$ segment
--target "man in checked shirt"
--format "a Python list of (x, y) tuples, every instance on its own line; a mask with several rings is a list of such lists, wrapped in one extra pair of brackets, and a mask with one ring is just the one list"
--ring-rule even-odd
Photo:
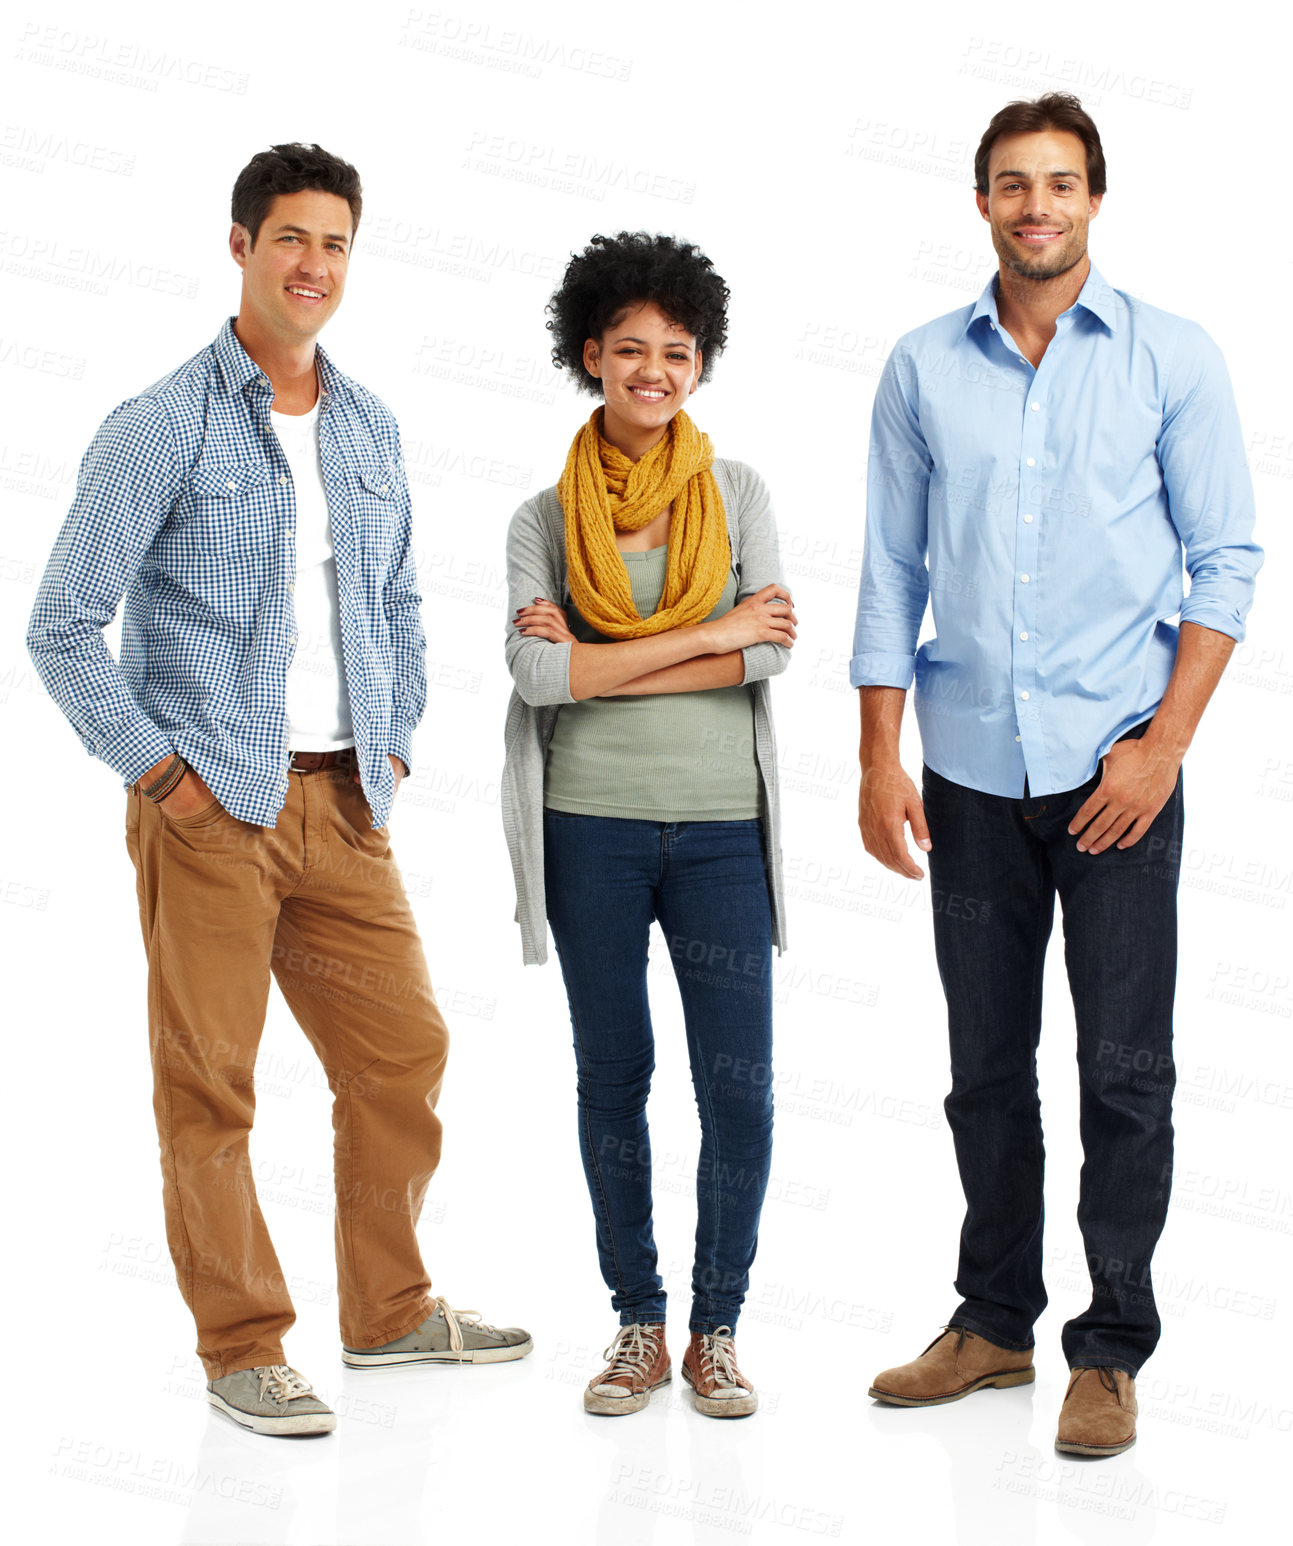
[[(1166, 1216), (1172, 1157), (1172, 1025), (1184, 754), (1244, 624), (1261, 555), (1251, 540), (1253, 501), (1234, 401), (1220, 353), (1201, 328), (1112, 289), (1089, 262), (1086, 235), (1106, 190), (1099, 133), (1075, 97), (1054, 94), (1008, 105), (991, 121), (974, 161), (978, 203), (1000, 262), (979, 302), (919, 328), (897, 342), (876, 392), (869, 457), (867, 531), (850, 679), (861, 699), (859, 827), (868, 852), (899, 874), (920, 879), (903, 827), (929, 856), (936, 955), (948, 1005), (953, 1088), (945, 1103), (967, 1205), (949, 1327), (914, 1361), (876, 1376), (870, 1396), (893, 1405), (926, 1406), (1033, 1380), (1033, 1325), (1048, 1301), (1042, 1279), (1043, 1150), (1036, 1070), (1044, 960), (1058, 893), (1076, 1021), (1083, 1155), (1078, 1216), (1093, 1286), (1091, 1305), (1063, 1327), (1062, 1348), (1070, 1370), (1055, 1443), (1060, 1450), (1099, 1458), (1135, 1442), (1135, 1376), (1160, 1336), (1149, 1265)], [(920, 792), (899, 764), (899, 724), (912, 678), (926, 767)], [(937, 636), (916, 648), (927, 600)], [(1192, 584), (1183, 596), (1182, 555)]]
[[(281, 1342), (295, 1315), (257, 1200), (248, 1157), (255, 1061), (272, 975), (325, 1067), (334, 1098), (337, 1269), (343, 1360), (350, 1365), (507, 1361), (532, 1351), (524, 1330), (496, 1327), (432, 1294), (415, 1229), (442, 1140), (435, 1109), (449, 1042), (385, 826), (425, 702), (425, 647), (398, 426), (383, 402), (335, 368), (315, 340), (341, 301), (362, 202), (356, 169), (314, 145), (285, 144), (255, 155), (234, 184), (230, 251), (242, 274), (241, 306), (208, 348), (112, 412), (91, 444), (34, 605), (27, 642), (40, 676), (90, 752), (115, 768), (127, 786), (127, 832), (148, 959), (149, 1024), (168, 1245), (196, 1327), (212, 1405), (252, 1431), (282, 1435), (332, 1431), (336, 1417), (285, 1359)], [(125, 596), (120, 660), (113, 660), (101, 633)]]

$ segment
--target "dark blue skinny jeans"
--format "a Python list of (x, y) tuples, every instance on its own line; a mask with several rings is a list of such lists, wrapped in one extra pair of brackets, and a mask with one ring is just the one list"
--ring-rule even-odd
[(736, 1327), (756, 1249), (759, 1219), (769, 1174), (772, 1131), (771, 1032), (771, 913), (759, 820), (660, 822), (546, 812), (544, 828), (547, 911), (567, 990), (574, 1034), (579, 1141), (594, 1213), (600, 1266), (622, 1325), (665, 1320), (666, 1298), (653, 1234), (651, 1157), (646, 1108), (654, 1065), (654, 1045), (647, 991), (648, 935), (653, 918), (659, 922), (681, 995), (701, 1139), (696, 1181), (697, 1221), (690, 1329), (703, 1332)]

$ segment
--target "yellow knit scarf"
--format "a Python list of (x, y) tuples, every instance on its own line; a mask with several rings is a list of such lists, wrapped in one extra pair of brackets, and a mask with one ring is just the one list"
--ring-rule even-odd
[[(724, 507), (712, 470), (712, 443), (681, 410), (673, 418), (664, 437), (635, 463), (601, 435), (603, 409), (599, 406), (574, 439), (557, 489), (564, 513), (569, 586), (573, 602), (587, 622), (599, 632), (616, 639), (635, 638), (701, 622), (714, 609), (725, 586), (731, 559)], [(665, 584), (658, 609), (644, 620), (635, 609), (627, 568), (615, 544), (615, 531), (638, 531), (672, 503)]]

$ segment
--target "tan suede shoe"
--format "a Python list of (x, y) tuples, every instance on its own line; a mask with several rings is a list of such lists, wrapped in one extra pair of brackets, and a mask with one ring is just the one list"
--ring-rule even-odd
[(1057, 1451), (1093, 1457), (1115, 1455), (1131, 1447), (1136, 1442), (1136, 1418), (1138, 1409), (1133, 1378), (1122, 1370), (1099, 1367), (1075, 1367), (1072, 1372), (1059, 1420), (1055, 1447)]
[(878, 1374), (868, 1393), (874, 1400), (902, 1406), (923, 1406), (953, 1402), (987, 1386), (1003, 1388), (1034, 1382), (1033, 1351), (1005, 1349), (963, 1328), (948, 1328), (914, 1361)]

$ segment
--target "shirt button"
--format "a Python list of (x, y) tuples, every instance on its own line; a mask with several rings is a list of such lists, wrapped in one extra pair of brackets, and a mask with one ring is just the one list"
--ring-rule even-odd
[(1026, 363), (1025, 357), (1021, 356), (1018, 356), (1020, 363)]
[(1035, 466), (1035, 458), (1030, 457), (1026, 459), (1026, 465), (1031, 468), (1031, 467)]
[(288, 587), (289, 593), (294, 593), (295, 587), (294, 582), (289, 582)]
[(1028, 573), (1023, 573), (1020, 577), (1021, 582), (1026, 584), (1030, 582), (1030, 577)]
[(236, 490), (237, 485), (235, 481), (231, 480), (226, 483), (226, 488), (231, 491)]
[(1019, 635), (1019, 640), (1026, 642), (1029, 638), (1029, 633), (1026, 631), (1021, 631)]
[(1030, 404), (1031, 411), (1038, 412), (1040, 406), (1038, 403), (1034, 402)]
[(1017, 743), (1021, 741), (1021, 736), (1017, 734), (1015, 737), (1015, 740)]
[(996, 331), (996, 325), (990, 322), (990, 330)]
[(280, 485), (286, 485), (288, 479), (286, 475), (279, 475), (278, 481)]
[(384, 483), (381, 487), (382, 494), (387, 494), (389, 491), (389, 485)]
[(1021, 700), (1029, 700), (1030, 694), (1027, 690), (1023, 690), (1020, 694)]
[(1024, 522), (1027, 524), (1031, 524), (1034, 519), (1033, 515), (1030, 513), (1026, 513), (1023, 517)]

